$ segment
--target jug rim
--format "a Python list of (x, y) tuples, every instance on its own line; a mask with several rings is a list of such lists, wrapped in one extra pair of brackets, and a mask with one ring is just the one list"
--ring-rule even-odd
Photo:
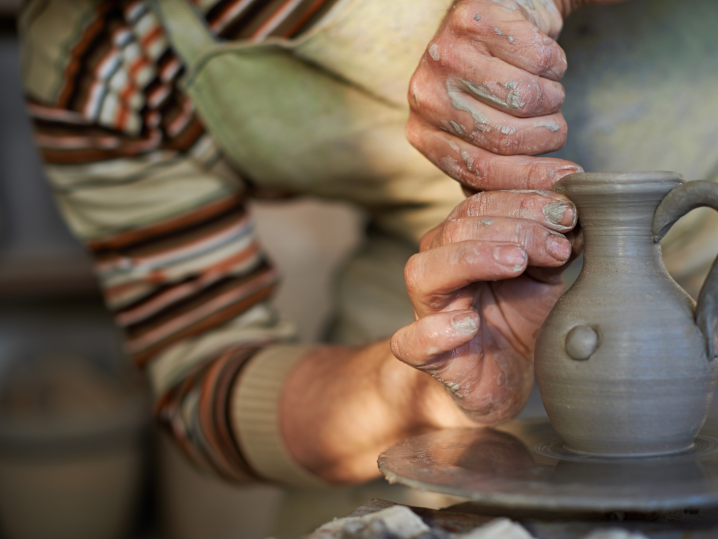
[(669, 184), (671, 189), (687, 181), (680, 173), (669, 171), (646, 171), (644, 172), (624, 172), (620, 173), (600, 172), (584, 172), (571, 174), (562, 178), (554, 184), (553, 191), (563, 194), (568, 194), (568, 190), (576, 187), (600, 190), (605, 187), (609, 187), (613, 189), (629, 188), (633, 186), (663, 185)]

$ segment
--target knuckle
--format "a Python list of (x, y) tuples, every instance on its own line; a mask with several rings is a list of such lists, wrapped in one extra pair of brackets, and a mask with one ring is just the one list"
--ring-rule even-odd
[(552, 48), (544, 46), (538, 49), (536, 53), (536, 58), (537, 66), (542, 74), (549, 71), (552, 66), (553, 60)]
[(543, 112), (544, 106), (543, 90), (539, 84), (534, 78), (528, 81), (523, 81), (519, 83), (515, 91), (518, 100), (521, 105), (520, 111), (527, 116), (536, 116)]
[(526, 189), (544, 189), (548, 186), (546, 182), (547, 178), (551, 179), (549, 173), (546, 168), (546, 166), (538, 162), (534, 162), (526, 166), (526, 172), (524, 175), (526, 183)]
[(534, 204), (535, 195), (531, 194), (525, 194), (523, 195), (519, 195), (518, 212), (519, 216), (522, 217), (531, 215)]
[(411, 78), (408, 88), (407, 95), (407, 100), (411, 110), (414, 111), (418, 110), (419, 106), (419, 87), (420, 87), (418, 71), (422, 69), (421, 65), (414, 73)]
[(424, 141), (425, 129), (422, 123), (419, 119), (414, 111), (412, 111), (406, 124), (405, 129), (405, 135), (409, 143), (415, 148), (424, 154)]
[(518, 131), (516, 128), (509, 126), (501, 126), (497, 133), (498, 133), (496, 142), (497, 154), (504, 156), (516, 155), (519, 151), (522, 145), (522, 140), (524, 136), (522, 131)]
[(404, 328), (402, 328), (393, 335), (390, 341), (390, 349), (393, 355), (399, 360), (403, 360), (404, 356), (402, 333)]
[(466, 206), (464, 214), (469, 217), (479, 217), (487, 214), (490, 206), (489, 201), (492, 194), (481, 192), (473, 195), (465, 201)]
[(464, 223), (462, 219), (457, 219), (453, 220), (450, 220), (446, 222), (439, 236), (440, 245), (445, 245), (460, 242), (463, 235)]
[(550, 71), (553, 65), (554, 58), (553, 47), (541, 44), (532, 47), (530, 57), (536, 69), (539, 74), (544, 74)]
[(459, 31), (464, 34), (476, 34), (477, 26), (474, 19), (476, 12), (476, 10), (474, 6), (475, 2), (468, 0), (459, 0), (453, 7), (448, 19), (450, 30)]
[(410, 297), (418, 294), (421, 280), (420, 276), (421, 272), (421, 259), (419, 255), (415, 253), (407, 262), (404, 269), (404, 277), (406, 289)]
[(481, 189), (486, 185), (487, 179), (490, 179), (493, 173), (493, 168), (489, 159), (483, 158), (478, 158), (474, 160), (473, 167), (473, 171), (476, 181), (471, 184), (476, 186), (476, 188)]

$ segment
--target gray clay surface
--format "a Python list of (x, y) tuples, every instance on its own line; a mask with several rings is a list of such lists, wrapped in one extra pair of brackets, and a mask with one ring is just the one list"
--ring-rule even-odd
[[(686, 183), (679, 174), (667, 172), (617, 174), (576, 173), (560, 180), (554, 189), (570, 197), (576, 205), (585, 240), (584, 265), (576, 282), (558, 301), (538, 335), (535, 356), (536, 375), (543, 402), (555, 430), (571, 451), (604, 456), (643, 456), (675, 453), (689, 449), (705, 420), (718, 376), (718, 363), (715, 359), (716, 320), (716, 276), (713, 270), (699, 298), (697, 325), (695, 303), (670, 277), (663, 264), (659, 240), (676, 220), (692, 209), (703, 204), (718, 208), (718, 184), (707, 182)], [(595, 346), (589, 329), (593, 329), (598, 336)]]

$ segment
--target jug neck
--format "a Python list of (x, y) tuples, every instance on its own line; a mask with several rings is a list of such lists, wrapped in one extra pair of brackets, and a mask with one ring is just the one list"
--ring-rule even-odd
[(606, 258), (611, 258), (611, 264), (617, 271), (624, 265), (626, 270), (635, 264), (637, 258), (645, 260), (660, 260), (660, 245), (654, 242), (651, 230), (654, 212), (665, 195), (684, 181), (680, 175), (674, 173), (652, 172), (650, 173), (608, 174), (582, 173), (570, 175), (558, 182), (554, 190), (567, 195), (577, 206), (579, 221), (583, 231), (585, 243), (585, 265), (597, 264)]

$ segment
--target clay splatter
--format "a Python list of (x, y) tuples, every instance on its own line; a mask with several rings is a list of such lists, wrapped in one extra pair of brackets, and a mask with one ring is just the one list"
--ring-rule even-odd
[(486, 86), (469, 81), (461, 80), (461, 83), (467, 91), (475, 97), (485, 99), (504, 108), (513, 109), (523, 108), (525, 104), (521, 99), (519, 93), (515, 90), (516, 84), (514, 81), (509, 81), (503, 86), (510, 91), (505, 100), (497, 96), (489, 90)]
[(545, 120), (534, 124), (534, 127), (538, 128), (542, 127), (547, 129), (552, 132), (556, 132), (559, 131), (560, 127), (555, 121), (551, 120)]
[(471, 172), (473, 171), (473, 160), (466, 151), (461, 151), (460, 155), (461, 157), (464, 161), (466, 165), (468, 171)]
[(439, 49), (437, 44), (433, 44), (429, 47), (428, 52), (429, 54), (433, 60), (438, 61), (440, 60), (440, 54)]
[(453, 121), (449, 122), (451, 126), (457, 134), (463, 137), (466, 136), (466, 131), (463, 126)]
[(454, 108), (461, 111), (468, 112), (474, 120), (476, 127), (489, 124), (488, 118), (479, 111), (473, 107), (471, 103), (467, 100), (465, 95), (457, 88), (454, 85), (451, 80), (447, 80), (446, 85), (447, 92), (451, 103)]
[(557, 202), (552, 202), (544, 206), (542, 210), (547, 220), (553, 224), (558, 225), (563, 218), (565, 211), (569, 208), (569, 204), (567, 202), (563, 202), (555, 201)]
[(464, 397), (458, 393), (461, 388), (457, 383), (451, 382), (446, 381), (440, 378), (435, 373), (431, 376), (441, 383), (451, 394), (455, 395), (455, 396), (460, 399)]

